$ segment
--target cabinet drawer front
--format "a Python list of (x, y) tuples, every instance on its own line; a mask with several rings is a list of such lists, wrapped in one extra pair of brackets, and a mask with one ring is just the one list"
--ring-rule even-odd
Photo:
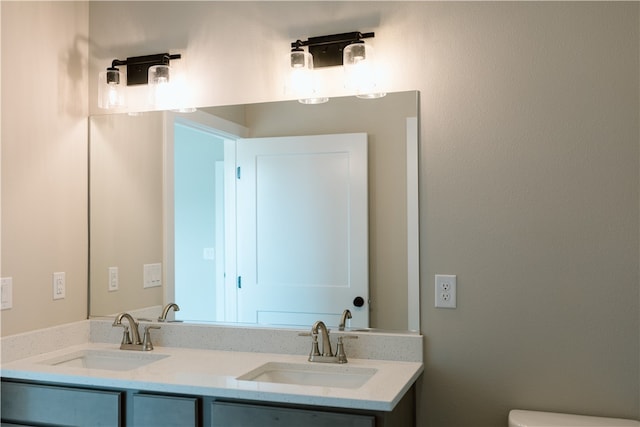
[(3, 381), (1, 387), (1, 411), (3, 421), (25, 423), (41, 423), (71, 426), (121, 426), (121, 392), (89, 390), (54, 386), (30, 384), (7, 382)]
[(133, 426), (138, 427), (173, 427), (177, 426), (184, 427), (194, 427), (198, 426), (199, 414), (199, 399), (194, 397), (185, 397), (150, 395), (141, 393), (133, 395)]
[(213, 402), (212, 407), (212, 420), (211, 427), (288, 427), (293, 426), (316, 427), (375, 427), (375, 420), (374, 416), (326, 412), (302, 409), (295, 409), (223, 402)]

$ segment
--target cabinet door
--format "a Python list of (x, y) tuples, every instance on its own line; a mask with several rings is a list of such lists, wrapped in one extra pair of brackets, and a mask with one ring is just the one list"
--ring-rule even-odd
[(121, 393), (116, 391), (103, 391), (36, 384), (18, 383), (3, 381), (1, 388), (1, 413), (3, 422), (13, 422), (23, 424), (40, 424), (75, 426), (121, 426)]
[(288, 427), (293, 426), (316, 427), (375, 427), (375, 420), (374, 416), (326, 412), (312, 410), (262, 406), (256, 405), (222, 402), (212, 402), (212, 420), (211, 427)]
[(133, 427), (173, 427), (177, 426), (184, 427), (195, 427), (199, 425), (199, 399), (194, 397), (182, 397), (143, 394), (133, 394)]

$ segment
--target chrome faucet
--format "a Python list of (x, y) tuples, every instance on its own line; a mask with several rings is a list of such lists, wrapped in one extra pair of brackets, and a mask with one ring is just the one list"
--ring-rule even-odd
[(160, 317), (158, 317), (158, 321), (161, 322), (166, 322), (168, 313), (173, 307), (174, 311), (179, 311), (181, 311), (180, 310), (179, 306), (175, 303), (171, 303), (167, 304), (163, 309)]
[[(153, 345), (150, 338), (150, 329), (160, 329), (160, 326), (148, 325), (144, 327), (144, 337), (141, 341), (139, 330), (138, 331), (139, 323), (129, 313), (119, 313), (116, 317), (112, 325), (114, 327), (124, 327), (123, 337), (121, 342), (120, 349), (127, 350), (148, 351), (153, 350)], [(129, 326), (121, 322), (123, 318), (127, 320), (129, 324)]]
[(340, 331), (344, 331), (345, 330), (346, 322), (347, 319), (352, 319), (352, 315), (349, 309), (345, 309), (342, 314), (340, 322), (338, 326)]
[[(121, 345), (132, 344), (141, 344), (141, 342), (138, 328), (139, 324), (130, 314), (126, 313), (119, 313), (116, 317), (112, 326), (115, 327), (123, 327), (124, 329), (123, 337)], [(129, 323), (129, 327), (122, 324), (122, 319), (125, 318)], [(130, 329), (133, 336), (133, 341), (129, 333)]]
[[(302, 333), (299, 335), (306, 336), (312, 335), (312, 348), (308, 360), (311, 362), (336, 363), (347, 363), (347, 358), (344, 349), (343, 338), (358, 338), (354, 335), (344, 335), (338, 337), (337, 344), (336, 355), (333, 354), (328, 330), (324, 322), (318, 321), (314, 323), (311, 329), (311, 333)], [(318, 334), (321, 334), (322, 340), (322, 350), (319, 349), (318, 342)]]

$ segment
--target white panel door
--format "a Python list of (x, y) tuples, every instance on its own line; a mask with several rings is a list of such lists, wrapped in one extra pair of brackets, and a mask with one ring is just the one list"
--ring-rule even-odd
[[(238, 279), (237, 288), (238, 322), (292, 325), (310, 325), (318, 319), (330, 325), (336, 326), (343, 310), (349, 308), (352, 313), (351, 327), (369, 327), (368, 289), (367, 137), (364, 133), (352, 134), (242, 139), (237, 142), (238, 179), (237, 184), (237, 223)], [(358, 308), (353, 301), (359, 296), (365, 304)]]

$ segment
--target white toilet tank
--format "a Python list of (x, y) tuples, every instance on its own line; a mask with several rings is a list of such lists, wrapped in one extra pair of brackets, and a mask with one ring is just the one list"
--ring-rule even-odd
[(607, 418), (586, 416), (534, 411), (518, 410), (512, 410), (509, 414), (509, 427), (640, 427), (640, 422), (638, 421), (613, 418)]

